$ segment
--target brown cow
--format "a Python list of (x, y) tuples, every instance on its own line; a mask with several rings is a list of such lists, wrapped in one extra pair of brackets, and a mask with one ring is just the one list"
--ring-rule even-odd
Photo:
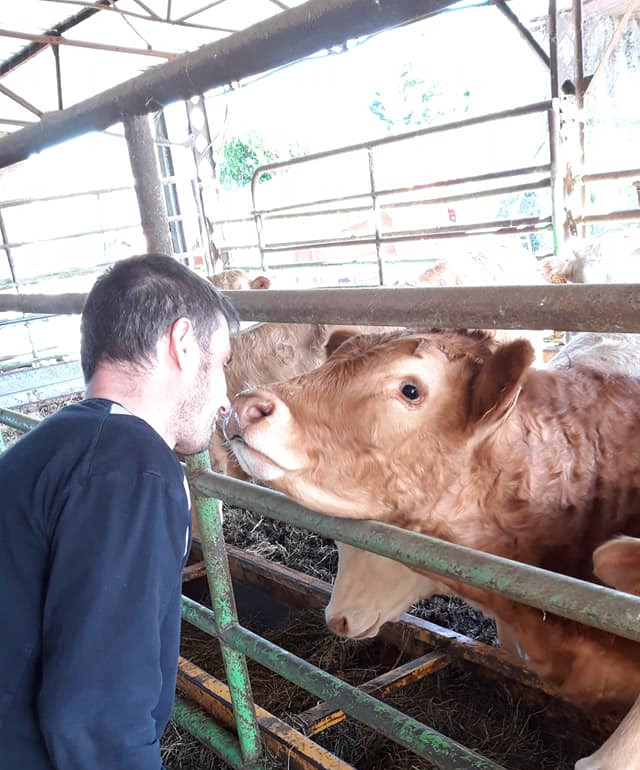
[[(325, 346), (330, 328), (324, 325), (300, 324), (281, 324), (263, 323), (248, 328), (231, 338), (231, 359), (226, 369), (227, 390), (230, 399), (242, 390), (298, 376), (318, 367), (326, 358)], [(242, 479), (247, 478), (225, 443), (221, 428), (219, 425), (213, 435), (209, 451), (212, 468), (216, 471)]]
[[(640, 766), (640, 699), (639, 697), (611, 737), (592, 755), (577, 762), (574, 770), (637, 770)], [(619, 537), (605, 543), (594, 552), (594, 572), (605, 584), (635, 595), (640, 595), (640, 539), (627, 537)]]
[[(343, 342), (323, 366), (298, 379), (244, 394), (236, 399), (225, 426), (234, 451), (247, 472), (310, 507), (340, 516), (379, 519), (453, 542), (587, 580), (593, 580), (592, 551), (620, 533), (640, 536), (640, 382), (629, 376), (609, 374), (584, 366), (548, 371), (530, 370), (531, 344), (520, 339), (502, 346), (482, 333), (449, 332), (421, 334), (408, 332), (347, 338), (335, 333), (329, 342), (330, 350)], [(640, 645), (439, 576), (453, 592), (479, 603), (508, 626), (538, 673), (578, 704), (629, 708), (640, 691)]]
[[(450, 593), (448, 587), (414, 571), (402, 563), (338, 542), (338, 568), (329, 603), (324, 611), (327, 624), (332, 631), (341, 636), (356, 638), (375, 636), (384, 623), (396, 619), (414, 603), (437, 593)], [(640, 377), (640, 334), (588, 333), (577, 334), (548, 364), (549, 369), (569, 369), (577, 365), (586, 365), (610, 374), (623, 374)], [(509, 644), (510, 635), (503, 625), (499, 631), (500, 645)], [(605, 583), (619, 587), (619, 579), (604, 578), (596, 567), (596, 573)], [(521, 658), (526, 658), (524, 652), (511, 645), (511, 651)]]
[(258, 275), (252, 278), (244, 269), (238, 268), (230, 268), (210, 276), (209, 279), (216, 288), (223, 290), (262, 290), (271, 288), (271, 279), (265, 275)]
[[(330, 335), (337, 327), (318, 324), (292, 324), (262, 323), (243, 330), (231, 339), (231, 359), (226, 368), (227, 391), (230, 399), (243, 390), (296, 377), (320, 366), (326, 359), (326, 344)], [(225, 443), (220, 427), (213, 436), (210, 448), (210, 458), (213, 470), (242, 479), (247, 478)], [(364, 331), (362, 327), (349, 327), (351, 333)], [(381, 327), (368, 327), (379, 331)]]

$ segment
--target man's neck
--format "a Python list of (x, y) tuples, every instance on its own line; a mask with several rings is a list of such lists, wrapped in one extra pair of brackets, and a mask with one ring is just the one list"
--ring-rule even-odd
[(132, 414), (147, 422), (172, 449), (175, 443), (175, 439), (170, 429), (169, 406), (166, 389), (152, 377), (143, 375), (133, 376), (129, 373), (125, 373), (116, 367), (102, 366), (97, 370), (87, 386), (85, 398), (100, 398), (113, 401), (119, 404)]

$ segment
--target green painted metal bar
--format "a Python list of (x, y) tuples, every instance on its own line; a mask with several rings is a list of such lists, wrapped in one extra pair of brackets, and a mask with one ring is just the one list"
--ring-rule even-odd
[[(213, 611), (220, 634), (222, 656), (234, 710), (241, 753), (245, 767), (255, 767), (262, 755), (262, 746), (245, 656), (224, 642), (222, 635), (227, 628), (238, 623), (234, 594), (230, 575), (222, 526), (221, 504), (218, 499), (196, 495), (193, 503), (199, 530), (209, 586)], [(192, 473), (210, 471), (209, 453), (205, 451), (187, 458), (187, 469)]]
[(183, 699), (177, 696), (175, 700), (172, 716), (172, 720), (185, 729), (213, 751), (232, 767), (242, 770), (246, 767), (243, 762), (238, 742), (232, 735), (196, 708)]
[(13, 428), (23, 432), (27, 432), (38, 425), (41, 421), (41, 419), (29, 417), (20, 413), (4, 408), (0, 408), (0, 422)]
[(304, 508), (278, 492), (210, 472), (193, 479), (194, 487), (207, 495), (218, 495), (234, 506), (244, 507), (282, 522), (303, 527), (328, 538), (332, 538), (465, 583), (576, 621), (620, 635), (635, 641), (640, 641), (640, 598), (597, 585), (427, 536), (418, 534), (376, 521), (363, 521), (335, 518)]
[(347, 714), (433, 763), (442, 770), (504, 770), (501, 766), (475, 753), (451, 739), (315, 666), (238, 625), (230, 625), (223, 631), (218, 631), (213, 612), (184, 596), (182, 602), (183, 618), (207, 633), (217, 636), (262, 665), (308, 691), (322, 700), (329, 700)]

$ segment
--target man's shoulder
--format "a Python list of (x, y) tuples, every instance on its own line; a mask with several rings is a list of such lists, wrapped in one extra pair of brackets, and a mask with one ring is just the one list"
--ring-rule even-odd
[(21, 456), (37, 465), (39, 459), (48, 458), (48, 465), (62, 464), (77, 469), (83, 468), (85, 474), (104, 473), (120, 469), (137, 473), (150, 472), (161, 476), (170, 481), (181, 482), (182, 472), (174, 454), (155, 430), (143, 420), (131, 414), (114, 402), (103, 399), (88, 399), (64, 407), (46, 419), (7, 451), (7, 460), (11, 454), (16, 459)]

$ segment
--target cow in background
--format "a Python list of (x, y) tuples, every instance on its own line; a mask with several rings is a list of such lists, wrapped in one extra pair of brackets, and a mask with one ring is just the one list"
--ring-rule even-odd
[(215, 287), (221, 290), (259, 290), (271, 288), (271, 279), (265, 275), (259, 275), (252, 277), (246, 270), (238, 268), (229, 268), (208, 277)]
[[(439, 260), (415, 278), (397, 282), (397, 286), (447, 287), (516, 285), (521, 286), (540, 285), (545, 282), (539, 263), (531, 253), (519, 247), (512, 247), (502, 244), (493, 244), (473, 249), (465, 248), (452, 249), (449, 257)], [(540, 367), (544, 366), (544, 342), (545, 332), (540, 330), (497, 330), (496, 335), (500, 341), (509, 341), (522, 336), (531, 342), (535, 353), (535, 366)]]
[(576, 239), (569, 243), (565, 254), (544, 260), (542, 266), (544, 277), (552, 283), (640, 283), (640, 232), (618, 232), (614, 231), (585, 242)]

